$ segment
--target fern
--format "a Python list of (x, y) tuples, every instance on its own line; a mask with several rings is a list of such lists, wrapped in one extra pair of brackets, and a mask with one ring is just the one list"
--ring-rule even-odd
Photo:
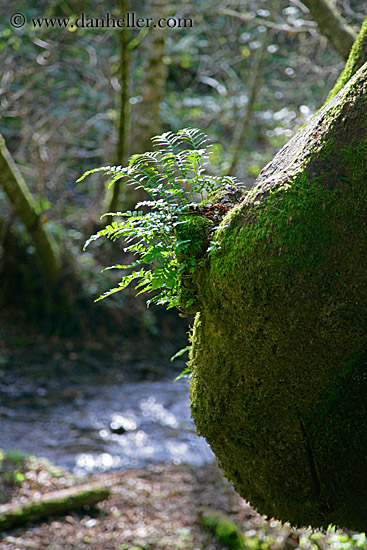
[[(190, 241), (178, 241), (175, 235), (175, 227), (188, 221), (182, 221), (182, 215), (187, 213), (197, 197), (201, 200), (220, 185), (237, 183), (234, 178), (213, 176), (207, 173), (205, 167), (208, 162), (208, 138), (200, 129), (186, 128), (176, 133), (168, 132), (152, 138), (152, 142), (159, 150), (131, 156), (128, 167), (115, 166), (92, 169), (85, 173), (78, 181), (93, 173), (102, 172), (111, 178), (110, 185), (121, 178), (125, 184), (144, 189), (151, 198), (138, 203), (133, 211), (110, 213), (104, 215), (120, 218), (87, 239), (84, 249), (93, 241), (103, 237), (113, 240), (123, 238), (125, 243), (124, 251), (134, 254), (137, 260), (127, 265), (115, 264), (104, 269), (134, 270), (130, 274), (124, 275), (117, 287), (111, 289), (100, 296), (97, 301), (124, 289), (133, 282), (138, 293), (154, 293), (153, 298), (147, 301), (148, 307), (151, 303), (162, 304), (168, 308), (179, 307), (179, 295), (182, 273), (188, 269), (192, 270), (195, 266), (184, 261), (178, 262), (177, 257), (189, 247)], [(212, 243), (210, 250), (219, 248), (216, 244)], [(150, 270), (143, 268), (142, 264), (150, 266)]]

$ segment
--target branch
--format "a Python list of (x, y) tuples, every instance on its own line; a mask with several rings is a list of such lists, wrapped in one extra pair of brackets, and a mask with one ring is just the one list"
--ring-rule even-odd
[(98, 483), (88, 483), (65, 489), (55, 491), (42, 495), (39, 500), (24, 503), (8, 503), (0, 506), (0, 531), (5, 530), (16, 525), (21, 525), (29, 521), (37, 520), (51, 515), (58, 514), (71, 510), (78, 509), (86, 505), (91, 506), (109, 497), (110, 491), (108, 487), (102, 486)]
[(304, 21), (304, 25), (300, 27), (291, 26), (284, 23), (280, 24), (267, 20), (263, 18), (255, 17), (249, 13), (241, 13), (237, 11), (232, 9), (226, 8), (217, 10), (218, 14), (225, 15), (239, 19), (242, 21), (247, 23), (251, 21), (272, 29), (291, 33), (300, 32), (312, 32), (316, 26), (315, 22), (309, 21), (311, 22)]
[(33, 197), (26, 184), (11, 155), (6, 146), (4, 138), (0, 135), (0, 185), (4, 190), (16, 214), (25, 227), (32, 239), (34, 243), (39, 261), (47, 278), (52, 285), (56, 283), (60, 276), (60, 261), (52, 237), (43, 226)]
[(329, 0), (302, 0), (303, 4), (309, 9), (312, 17), (318, 25), (320, 32), (325, 36), (336, 51), (340, 54), (343, 59), (347, 60), (352, 47), (356, 38), (356, 34), (353, 29), (349, 26), (345, 20), (330, 2)]

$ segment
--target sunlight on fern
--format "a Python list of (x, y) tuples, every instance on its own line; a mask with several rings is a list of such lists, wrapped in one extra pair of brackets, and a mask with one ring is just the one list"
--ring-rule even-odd
[[(87, 171), (77, 182), (96, 172), (102, 172), (111, 178), (109, 186), (120, 180), (127, 185), (133, 185), (137, 189), (143, 189), (150, 196), (149, 200), (138, 202), (133, 211), (109, 213), (103, 216), (116, 216), (120, 221), (114, 221), (87, 240), (84, 249), (92, 242), (102, 237), (115, 241), (121, 237), (124, 241), (124, 252), (133, 253), (137, 260), (127, 265), (117, 264), (104, 269), (133, 270), (131, 274), (123, 275), (119, 285), (102, 294), (96, 302), (124, 289), (133, 282), (138, 293), (153, 293), (153, 297), (146, 302), (148, 306), (152, 303), (164, 305), (167, 309), (180, 306), (178, 297), (181, 283), (181, 274), (188, 269), (195, 269), (184, 260), (177, 261), (178, 254), (183, 258), (190, 241), (176, 239), (175, 229), (179, 224), (188, 223), (181, 217), (189, 212), (190, 206), (199, 202), (220, 186), (239, 183), (235, 178), (214, 176), (207, 172), (206, 167), (209, 161), (208, 151), (209, 141), (206, 135), (199, 129), (186, 128), (176, 133), (168, 132), (151, 139), (157, 151), (133, 155), (126, 167), (118, 166), (97, 168)], [(209, 251), (218, 249), (218, 244), (214, 240), (209, 247)], [(145, 269), (146, 264), (151, 269)]]

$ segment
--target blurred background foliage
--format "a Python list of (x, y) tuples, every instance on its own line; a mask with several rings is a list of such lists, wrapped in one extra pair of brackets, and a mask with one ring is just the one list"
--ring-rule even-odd
[[(1, 19), (0, 34), (0, 131), (41, 212), (42, 223), (58, 242), (60, 249), (73, 258), (73, 266), (92, 299), (108, 285), (99, 275), (100, 263), (106, 265), (105, 255), (118, 256), (120, 251), (105, 252), (96, 247), (85, 254), (81, 253), (83, 242), (95, 229), (106, 206), (105, 182), (98, 176), (75, 183), (83, 172), (93, 167), (115, 164), (122, 133), (125, 137), (121, 162), (140, 150), (150, 137), (161, 131), (176, 130), (185, 127), (198, 127), (206, 132), (214, 143), (212, 157), (214, 169), (219, 174), (232, 173), (249, 187), (261, 169), (322, 104), (344, 65), (344, 61), (323, 36), (305, 5), (299, 0), (226, 0), (218, 3), (211, 0), (184, 1), (169, 3), (164, 0), (147, 0), (137, 3), (112, 1), (107, 8), (112, 16), (121, 18), (124, 6), (141, 16), (159, 18), (162, 14), (192, 19), (192, 26), (162, 30), (130, 29), (124, 32), (110, 28), (78, 29), (32, 28), (31, 17), (77, 17), (83, 12), (89, 17), (102, 17), (107, 10), (105, 3), (97, 0), (49, 1), (17, 0), (16, 4), (0, 0)], [(14, 247), (4, 247), (6, 233), (14, 228), (26, 255), (11, 264), (16, 271), (20, 262), (32, 269), (33, 246), (10, 206), (4, 192), (0, 190), (0, 215), (3, 222), (0, 236), (2, 272), (9, 274), (10, 256), (15, 253)], [(355, 32), (359, 30), (366, 12), (367, 3), (359, 0), (337, 0), (332, 3)], [(8, 17), (15, 11), (25, 14), (27, 24), (18, 30), (11, 27)], [(8, 305), (23, 289), (0, 294), (2, 305)], [(117, 297), (113, 299), (121, 306), (126, 298)], [(122, 117), (121, 101), (125, 96), (126, 102)], [(24, 273), (17, 282), (24, 285)], [(27, 296), (23, 294), (23, 303), (26, 307)]]

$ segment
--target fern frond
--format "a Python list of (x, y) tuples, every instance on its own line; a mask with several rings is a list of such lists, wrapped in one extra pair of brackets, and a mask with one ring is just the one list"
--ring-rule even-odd
[(180, 138), (181, 143), (183, 143), (191, 145), (192, 149), (198, 149), (205, 148), (209, 142), (207, 137), (201, 130), (193, 128), (186, 128), (179, 131), (178, 134)]
[(100, 297), (95, 300), (95, 302), (97, 302), (115, 293), (125, 289), (130, 283), (137, 279), (139, 279), (144, 278), (147, 272), (142, 268), (139, 272), (133, 271), (131, 275), (126, 276), (122, 278), (121, 282), (118, 283), (118, 286), (111, 289), (99, 296)]
[(153, 143), (156, 147), (159, 147), (160, 151), (166, 153), (170, 153), (176, 156), (179, 151), (178, 145), (180, 141), (179, 136), (170, 131), (159, 135), (155, 136), (151, 139)]
[(94, 173), (99, 172), (105, 172), (105, 174), (109, 175), (113, 173), (115, 173), (121, 170), (123, 170), (122, 166), (116, 166), (112, 167), (108, 166), (106, 167), (101, 167), (92, 169), (87, 171), (78, 179), (75, 181), (78, 183), (85, 179), (88, 176)]
[[(199, 193), (202, 197), (223, 184), (239, 184), (236, 178), (213, 176), (207, 173), (206, 166), (209, 159), (208, 150), (208, 138), (201, 130), (194, 128), (187, 128), (176, 132), (166, 132), (151, 139), (157, 150), (131, 156), (127, 167), (110, 166), (89, 170), (78, 181), (96, 172), (103, 172), (111, 178), (110, 186), (121, 178), (124, 184), (143, 189), (150, 195), (149, 199), (138, 202), (133, 211), (117, 212), (109, 212), (104, 216), (119, 218), (91, 237), (84, 245), (84, 249), (93, 241), (103, 237), (113, 240), (123, 237), (124, 241), (124, 252), (135, 254), (135, 260), (129, 264), (116, 264), (105, 268), (105, 270), (119, 269), (124, 271), (133, 269), (132, 273), (124, 275), (116, 287), (109, 290), (100, 296), (97, 301), (124, 289), (134, 281), (138, 294), (154, 292), (154, 297), (147, 301), (148, 307), (151, 303), (165, 305), (167, 309), (180, 306), (179, 299), (182, 274), (191, 273), (195, 270), (195, 262), (192, 258), (178, 262), (177, 257), (184, 254), (190, 244), (190, 240), (178, 240), (175, 234), (175, 227), (189, 221), (182, 218), (184, 214), (190, 213), (190, 206), (195, 205), (194, 199)], [(214, 241), (208, 250), (218, 249)], [(142, 267), (148, 265), (149, 270)]]
[(110, 225), (105, 228), (99, 231), (95, 234), (90, 237), (89, 238), (85, 243), (83, 247), (84, 251), (90, 243), (100, 238), (101, 237), (110, 237), (111, 233), (115, 232), (117, 230)]

